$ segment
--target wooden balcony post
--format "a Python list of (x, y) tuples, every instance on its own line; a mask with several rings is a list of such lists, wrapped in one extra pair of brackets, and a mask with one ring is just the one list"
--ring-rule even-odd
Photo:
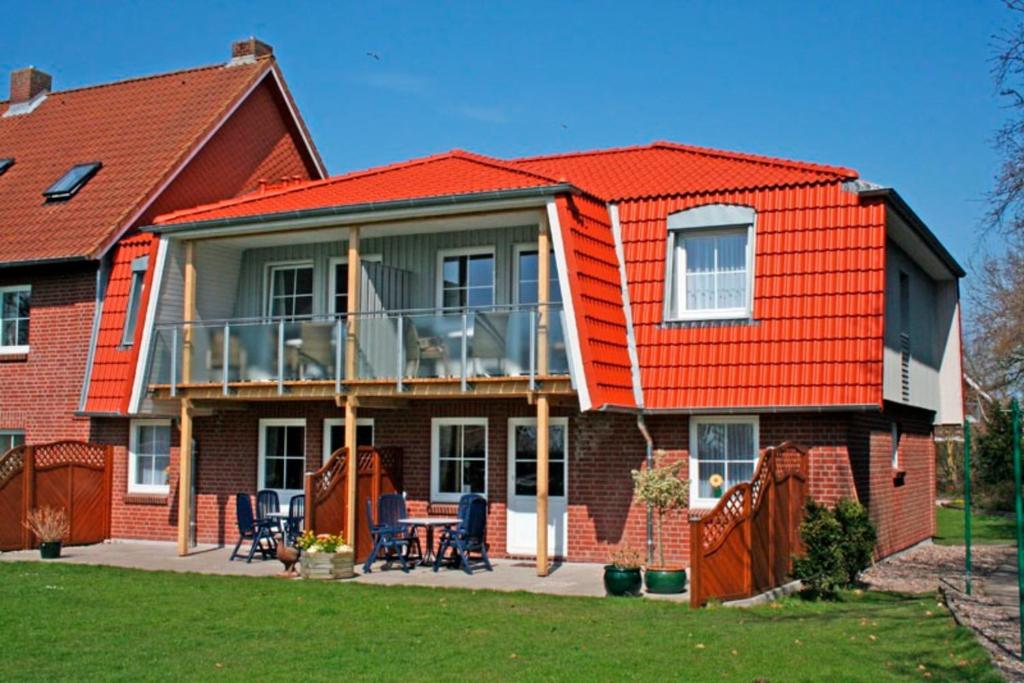
[[(360, 230), (359, 226), (351, 226), (349, 230), (347, 275), (348, 281), (345, 374), (346, 379), (356, 379), (358, 372), (358, 315), (360, 296), (359, 286), (361, 281)], [(346, 540), (355, 549), (357, 509), (358, 454), (357, 449), (357, 410), (354, 398), (350, 395), (345, 402), (345, 420), (344, 443), (347, 450), (346, 511)]]
[[(536, 440), (537, 454), (536, 493), (537, 539), (536, 563), (538, 576), (545, 577), (548, 573), (549, 452), (549, 400), (546, 394), (541, 393), (536, 397), (537, 415), (537, 436)], [(542, 213), (539, 221), (538, 238), (538, 312), (537, 339), (537, 374), (543, 378), (549, 371), (549, 346), (548, 341), (549, 319), (548, 305), (550, 298), (550, 234), (546, 213)]]
[(196, 279), (195, 256), (195, 243), (192, 239), (185, 242), (184, 287), (183, 317), (186, 323), (183, 329), (182, 350), (182, 367), (181, 378), (183, 384), (188, 384), (191, 380), (192, 348), (193, 332), (191, 324), (195, 319)]
[(179, 556), (188, 555), (191, 520), (191, 511), (190, 498), (193, 474), (192, 469), (192, 456), (193, 412), (191, 400), (186, 398), (181, 401), (179, 459), (178, 513), (177, 536), (177, 551)]

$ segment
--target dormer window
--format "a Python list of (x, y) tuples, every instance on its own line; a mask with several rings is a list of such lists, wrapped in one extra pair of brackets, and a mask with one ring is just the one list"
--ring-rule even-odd
[(103, 165), (99, 162), (76, 164), (42, 194), (49, 201), (56, 201), (67, 200), (76, 194)]
[(148, 261), (148, 256), (142, 256), (134, 259), (131, 264), (131, 277), (125, 323), (123, 328), (121, 346), (131, 346), (134, 341), (140, 307), (143, 298)]
[(14, 164), (14, 158), (0, 158), (0, 177)]
[(697, 207), (669, 215), (664, 320), (671, 321), (749, 319), (752, 315), (754, 260), (754, 232), (755, 212), (751, 207), (715, 204)]

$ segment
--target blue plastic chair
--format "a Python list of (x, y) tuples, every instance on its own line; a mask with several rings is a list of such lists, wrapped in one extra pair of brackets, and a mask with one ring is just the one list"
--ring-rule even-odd
[(487, 552), (486, 536), (487, 500), (478, 494), (466, 494), (461, 497), (458, 506), (459, 524), (453, 529), (447, 529), (442, 532), (441, 540), (435, 560), (433, 570), (437, 572), (446, 552), (451, 549), (453, 557), (457, 556), (464, 571), (468, 574), (473, 574), (470, 555), (474, 552), (479, 553), (480, 559), (488, 571), (493, 571)]
[(389, 561), (397, 555), (404, 573), (409, 571), (408, 561), (412, 555), (412, 546), (416, 547), (418, 556), (422, 556), (418, 536), (408, 525), (399, 524), (399, 520), (407, 516), (404, 496), (397, 493), (381, 495), (378, 500), (376, 525), (374, 521), (372, 500), (366, 499), (366, 514), (370, 532), (374, 545), (363, 567), (364, 573), (372, 572), (372, 563), (382, 555)]
[(229, 559), (231, 562), (239, 556), (238, 551), (244, 541), (251, 540), (251, 545), (246, 560), (249, 564), (258, 550), (264, 559), (270, 559), (276, 555), (276, 545), (270, 527), (265, 523), (255, 518), (250, 498), (247, 493), (237, 493), (236, 498), (236, 517), (239, 534), (239, 539)]
[(288, 518), (285, 523), (287, 538), (287, 543), (293, 544), (304, 531), (304, 518), (305, 496), (303, 493), (292, 497), (289, 502), (289, 509)]
[(278, 518), (273, 518), (268, 515), (271, 513), (276, 513), (280, 511), (280, 506), (278, 494), (272, 490), (262, 490), (257, 492), (256, 505), (256, 520), (267, 525), (273, 532), (282, 532)]

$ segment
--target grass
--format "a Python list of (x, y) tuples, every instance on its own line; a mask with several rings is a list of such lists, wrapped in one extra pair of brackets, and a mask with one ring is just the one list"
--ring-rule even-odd
[[(979, 544), (990, 544), (1015, 543), (1016, 532), (1015, 517), (1009, 516), (972, 514), (972, 543)], [(941, 545), (964, 545), (964, 511), (959, 509), (936, 506), (936, 532), (933, 541)]]
[(839, 604), (806, 603), (796, 599), (748, 610), (721, 608), (692, 610), (683, 605), (650, 600), (574, 598), (514, 593), (289, 581), (267, 578), (219, 577), (43, 563), (1, 563), (0, 572), (0, 627), (4, 648), (4, 679), (295, 679), (420, 680), (430, 678), (496, 680), (750, 680), (761, 678), (773, 681), (919, 679), (1000, 681), (970, 631), (957, 626), (935, 597), (849, 592)]

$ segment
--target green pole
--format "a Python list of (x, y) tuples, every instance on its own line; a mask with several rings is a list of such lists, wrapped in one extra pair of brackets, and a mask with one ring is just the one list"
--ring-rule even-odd
[[(1013, 452), (1015, 495), (1017, 553), (1019, 618), (1024, 616), (1024, 509), (1022, 509), (1021, 488), (1021, 443), (1020, 420), (1020, 405), (1015, 397), (1011, 403), (1012, 417), (1013, 441)], [(1024, 659), (1024, 619), (1019, 619), (1019, 638), (1022, 649), (1020, 658)]]
[(972, 595), (972, 580), (971, 576), (972, 564), (971, 546), (972, 542), (971, 524), (972, 520), (971, 501), (971, 464), (970, 460), (971, 438), (970, 422), (965, 420), (964, 429), (964, 506), (965, 552), (965, 585), (967, 594)]

